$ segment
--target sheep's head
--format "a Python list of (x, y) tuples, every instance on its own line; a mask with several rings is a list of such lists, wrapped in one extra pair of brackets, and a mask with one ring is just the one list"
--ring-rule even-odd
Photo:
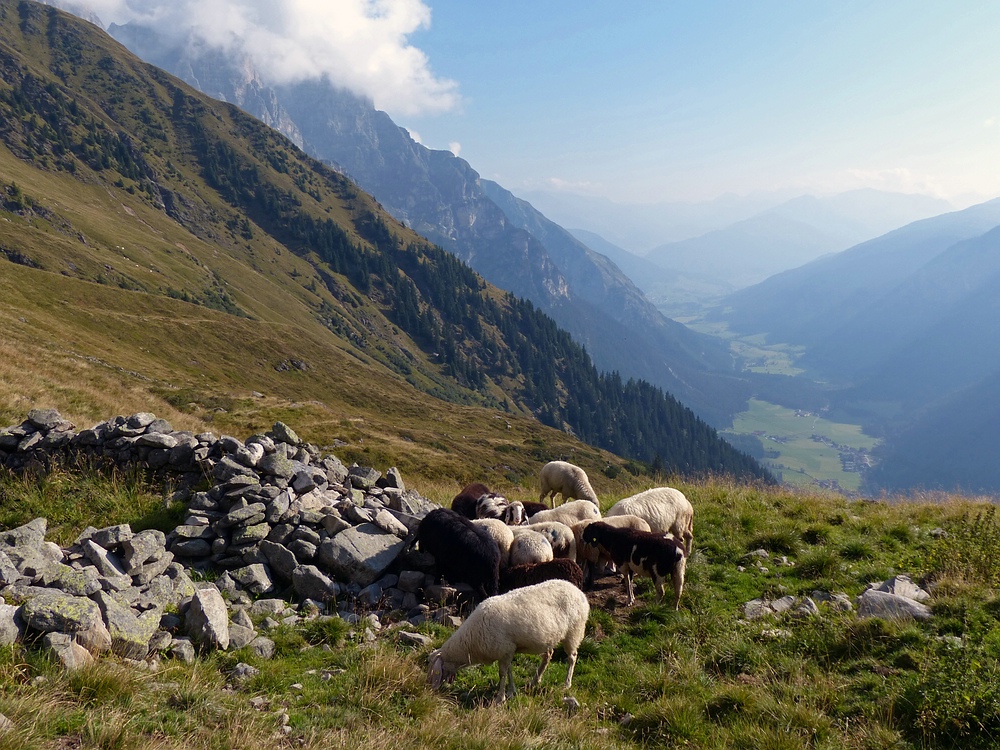
[(514, 501), (509, 503), (504, 510), (502, 519), (504, 523), (510, 526), (520, 526), (526, 522), (526, 516), (524, 506), (521, 501)]
[(456, 672), (454, 668), (445, 664), (440, 648), (432, 651), (429, 657), (429, 662), (428, 683), (432, 689), (439, 689), (445, 680), (450, 683), (454, 681)]
[(584, 543), (594, 547), (599, 547), (599, 540), (600, 536), (599, 527), (592, 523), (591, 523), (583, 530), (581, 538)]

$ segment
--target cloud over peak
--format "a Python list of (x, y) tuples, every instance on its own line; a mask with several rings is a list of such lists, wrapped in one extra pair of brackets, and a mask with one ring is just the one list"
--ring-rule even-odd
[[(212, 47), (249, 54), (258, 70), (271, 83), (278, 84), (327, 77), (332, 83), (373, 99), (375, 106), (396, 115), (429, 114), (451, 110), (459, 104), (458, 83), (433, 74), (427, 56), (408, 41), (411, 34), (430, 26), (431, 10), (420, 0), (209, 0), (86, 0), (87, 10), (97, 14), (103, 23), (133, 23), (154, 28), (161, 34), (173, 33), (178, 38), (193, 38)], [(81, 15), (81, 0), (55, 0), (51, 3)]]

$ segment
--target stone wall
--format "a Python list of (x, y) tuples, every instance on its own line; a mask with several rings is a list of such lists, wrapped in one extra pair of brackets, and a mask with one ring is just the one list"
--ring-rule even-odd
[(276, 423), (270, 431), (241, 440), (231, 436), (174, 431), (169, 423), (148, 413), (118, 416), (81, 431), (54, 410), (32, 410), (21, 424), (0, 429), (0, 464), (15, 472), (46, 472), (56, 465), (139, 469), (174, 488), (172, 499), (186, 503), (185, 522), (166, 533), (155, 530), (133, 531), (129, 525), (86, 529), (68, 549), (45, 540), (47, 521), (39, 518), (17, 529), (0, 532), (0, 583), (5, 600), (17, 604), (0, 607), (0, 641), (40, 634), (68, 665), (85, 662), (89, 655), (109, 651), (137, 661), (164, 653), (192, 659), (197, 646), (223, 649), (250, 646), (265, 656), (274, 646), (260, 631), (307, 617), (338, 616), (376, 631), (385, 619), (414, 624), (432, 618), (455, 623), (453, 604), (463, 592), (436, 584), (431, 574), (434, 559), (410, 549), (408, 542), (420, 519), (436, 506), (405, 485), (398, 471), (349, 466), (303, 441), (285, 423)]

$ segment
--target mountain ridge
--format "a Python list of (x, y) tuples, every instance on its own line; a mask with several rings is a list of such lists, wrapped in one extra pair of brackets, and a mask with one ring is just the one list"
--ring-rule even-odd
[[(46, 333), (54, 341), (76, 340), (85, 323), (90, 331), (78, 341), (113, 348), (122, 362), (149, 360), (148, 348), (172, 334), (192, 343), (205, 334), (143, 314), (143, 300), (151, 295), (178, 310), (217, 310), (206, 318), (247, 338), (254, 329), (271, 341), (267, 359), (240, 363), (238, 357), (210, 368), (213, 376), (247, 384), (273, 370), (310, 383), (318, 351), (330, 345), (367, 366), (377, 382), (389, 378), (452, 403), (488, 407), (539, 419), (628, 455), (639, 449), (649, 461), (659, 456), (664, 466), (712, 471), (732, 460), (753, 475), (761, 469), (735, 452), (694, 415), (648, 383), (598, 375), (583, 350), (534, 307), (486, 283), (458, 260), (399, 224), (342, 174), (308, 157), (283, 136), (231, 105), (208, 99), (166, 73), (140, 61), (95, 27), (46, 6), (1, 0), (0, 14), (3, 126), (0, 130), (0, 177), (6, 222), (4, 270), (31, 285), (71, 289), (79, 300), (72, 315), (47, 314)], [(118, 296), (131, 313), (119, 321), (114, 311), (90, 307), (81, 286), (96, 284)], [(200, 351), (189, 354), (182, 381), (207, 375)], [(164, 393), (179, 400), (190, 386), (164, 387)], [(259, 342), (246, 340), (246, 353), (256, 352)], [(14, 307), (9, 317), (32, 322)], [(366, 402), (371, 396), (359, 391), (351, 397)], [(31, 346), (27, 331), (20, 344)]]

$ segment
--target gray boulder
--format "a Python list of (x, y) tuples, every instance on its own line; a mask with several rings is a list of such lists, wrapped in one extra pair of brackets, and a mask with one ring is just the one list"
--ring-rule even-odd
[(324, 601), (335, 598), (340, 594), (340, 586), (317, 567), (313, 565), (298, 565), (293, 572), (292, 581), (294, 590), (303, 598)]
[(388, 534), (373, 524), (366, 523), (343, 531), (320, 545), (317, 556), (321, 564), (326, 565), (336, 576), (364, 587), (377, 580), (396, 559), (405, 547), (405, 542), (394, 535)]
[(0, 604), (0, 646), (10, 645), (18, 641), (22, 637), (24, 626), (20, 611), (20, 607), (8, 604)]
[(220, 592), (215, 587), (206, 587), (196, 591), (192, 599), (186, 617), (187, 630), (195, 642), (209, 647), (227, 650), (230, 641), (228, 613), (225, 602)]
[(260, 549), (267, 559), (272, 570), (276, 574), (282, 579), (286, 581), (291, 581), (293, 572), (298, 563), (294, 554), (288, 548), (281, 544), (265, 540), (261, 542)]
[(97, 603), (88, 598), (67, 594), (49, 589), (27, 600), (21, 608), (21, 615), (26, 627), (43, 632), (60, 632), (72, 634), (89, 629), (102, 619), (100, 608)]
[(94, 597), (102, 612), (111, 640), (111, 651), (121, 657), (137, 660), (144, 659), (149, 651), (149, 641), (154, 631), (141, 624), (135, 613), (129, 608), (119, 603), (115, 598), (101, 591)]
[(923, 604), (906, 597), (874, 589), (870, 589), (861, 595), (857, 601), (858, 606), (857, 611), (859, 617), (874, 617), (886, 619), (910, 620), (908, 619), (925, 620), (929, 619), (932, 615), (930, 608)]
[(122, 557), (127, 572), (131, 574), (147, 561), (159, 555), (166, 545), (166, 538), (162, 531), (154, 530), (146, 530), (134, 535), (122, 543)]
[(94, 663), (94, 658), (89, 651), (74, 641), (72, 637), (63, 633), (54, 632), (46, 634), (43, 640), (44, 645), (67, 670), (74, 671)]
[(906, 575), (898, 575), (893, 578), (883, 582), (877, 589), (879, 591), (889, 593), (907, 598), (919, 602), (925, 602), (930, 598), (930, 594), (926, 591), (918, 586)]

